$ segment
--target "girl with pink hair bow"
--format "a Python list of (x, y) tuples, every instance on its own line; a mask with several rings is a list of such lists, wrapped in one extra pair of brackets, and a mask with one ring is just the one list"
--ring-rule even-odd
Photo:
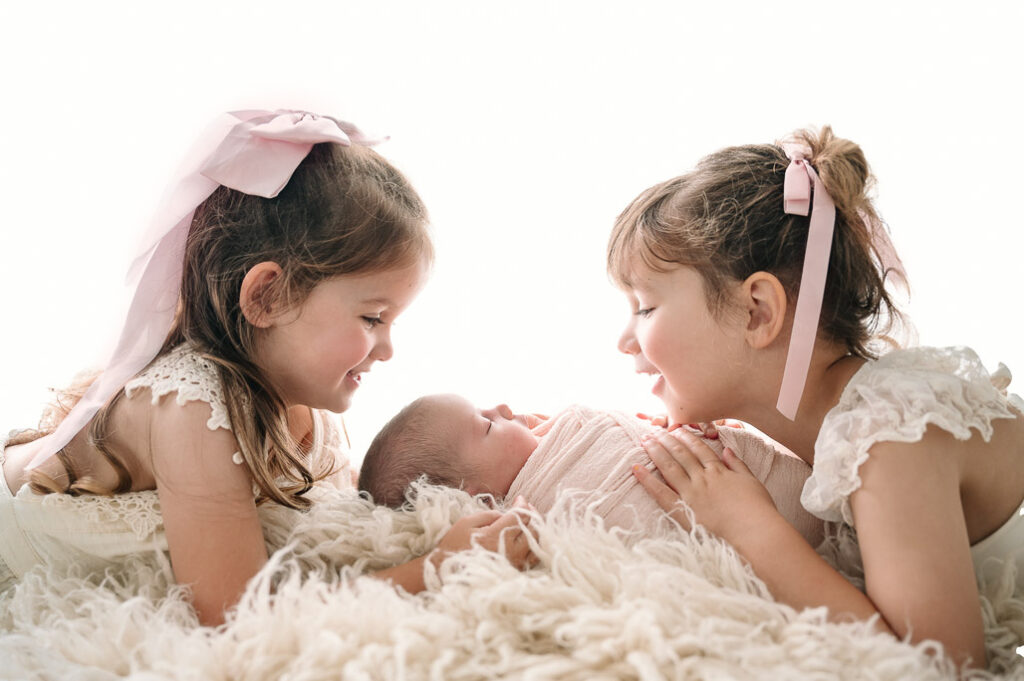
[[(223, 116), (201, 139), (153, 225), (146, 249), (131, 268), (136, 291), (118, 345), (105, 369), (65, 393), (36, 430), (14, 431), (0, 442), (0, 590), (38, 564), (73, 564), (99, 570), (123, 555), (141, 551), (168, 550), (176, 581), (189, 585), (200, 623), (218, 624), (268, 558), (256, 507), (267, 501), (302, 510), (321, 484), (352, 486), (352, 475), (342, 449), (343, 430), (327, 413), (345, 412), (372, 364), (392, 357), (391, 325), (422, 289), (433, 255), (424, 205), (404, 176), (369, 147), (377, 142), (350, 123), (301, 111), (243, 111)], [(505, 555), (519, 567), (531, 560), (525, 530), (515, 513), (488, 512), (459, 519), (430, 554), (377, 573), (410, 591), (422, 590), (425, 566), (476, 542), (495, 550), (505, 529)]]
[(647, 450), (662, 476), (637, 467), (633, 472), (651, 495), (685, 527), (695, 521), (734, 545), (778, 599), (799, 608), (826, 606), (834, 619), (873, 619), (879, 628), (914, 641), (938, 640), (955, 663), (985, 666), (986, 650), (978, 586), (1013, 591), (1013, 607), (1024, 607), (1024, 403), (1006, 390), (1011, 377), (1003, 365), (991, 375), (968, 347), (894, 349), (888, 333), (903, 320), (887, 288), (887, 279), (903, 280), (903, 270), (867, 193), (872, 177), (862, 149), (826, 129), (799, 132), (787, 143), (724, 148), (701, 160), (694, 171), (646, 189), (618, 218), (609, 243), (608, 268), (628, 297), (633, 313), (618, 346), (635, 359), (636, 371), (658, 375), (654, 390), (667, 405), (672, 422), (693, 423), (731, 417), (754, 425), (813, 466), (800, 498), (804, 508), (821, 518), (855, 526), (863, 561), (865, 591), (861, 591), (835, 571), (780, 515), (763, 486), (728, 448), (722, 458), (684, 428), (647, 439)]

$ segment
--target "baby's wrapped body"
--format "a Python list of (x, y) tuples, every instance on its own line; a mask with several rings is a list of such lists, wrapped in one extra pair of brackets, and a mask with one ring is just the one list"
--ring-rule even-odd
[[(648, 422), (622, 413), (597, 410), (581, 406), (573, 406), (561, 412), (535, 431), (542, 436), (538, 446), (507, 490), (509, 499), (521, 495), (542, 513), (550, 510), (560, 495), (572, 494), (580, 507), (593, 506), (593, 511), (610, 525), (643, 532), (652, 530), (662, 513), (657, 503), (641, 486), (632, 471), (634, 464), (654, 470), (654, 465), (640, 444), (641, 436), (659, 430)], [(723, 427), (718, 440), (705, 440), (719, 454), (725, 446), (731, 448), (769, 492), (781, 514), (815, 547), (823, 540), (823, 522), (806, 511), (799, 502), (801, 490), (812, 470), (804, 461), (778, 450), (767, 441), (751, 431)]]

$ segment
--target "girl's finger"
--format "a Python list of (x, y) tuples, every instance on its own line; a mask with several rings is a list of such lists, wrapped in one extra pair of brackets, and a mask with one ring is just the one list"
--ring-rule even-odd
[(742, 473), (750, 476), (755, 477), (743, 460), (738, 457), (732, 449), (727, 447), (723, 451), (722, 459), (724, 464), (732, 471)]
[[(521, 495), (518, 495), (514, 501), (512, 507), (514, 509), (522, 509), (530, 511), (536, 512), (536, 508), (531, 504)], [(527, 517), (524, 519), (529, 520), (529, 518)]]
[(682, 490), (690, 481), (687, 471), (658, 438), (645, 438), (641, 444), (662, 475), (669, 487), (677, 492)]
[[(674, 440), (685, 448), (687, 453), (691, 455), (699, 464), (701, 469), (706, 469), (713, 466), (721, 465), (721, 460), (716, 452), (702, 439), (692, 432), (682, 429), (667, 435), (666, 439)], [(675, 455), (679, 449), (673, 449), (670, 443), (665, 445)], [(690, 473), (690, 468), (686, 469)]]
[(489, 526), (498, 531), (503, 530), (507, 528), (519, 526), (520, 522), (524, 522), (525, 518), (521, 521), (519, 514), (512, 512), (507, 512), (501, 515)]
[(677, 433), (667, 434), (660, 437), (659, 441), (672, 458), (684, 469), (690, 481), (695, 477), (701, 475), (704, 471), (705, 466), (693, 453), (682, 440), (683, 437)]
[(481, 511), (463, 517), (461, 520), (470, 527), (475, 528), (485, 527), (490, 525), (500, 518), (503, 514), (498, 511)]
[(663, 510), (671, 514), (685, 529), (689, 527), (684, 513), (680, 512), (680, 496), (673, 490), (659, 480), (653, 473), (639, 464), (633, 466), (632, 471), (641, 485)]

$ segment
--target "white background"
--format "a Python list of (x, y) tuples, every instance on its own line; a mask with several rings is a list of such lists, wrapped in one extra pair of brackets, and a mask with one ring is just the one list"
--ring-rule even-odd
[(4, 3), (0, 13), (0, 291), (0, 427), (33, 426), (50, 386), (62, 385), (79, 369), (106, 358), (126, 303), (123, 275), (167, 178), (193, 137), (220, 111), (241, 108), (304, 108), (336, 115), (393, 138), (378, 149), (408, 174), (430, 208), (438, 255), (432, 281), (396, 328), (397, 357), (367, 375), (347, 419), (357, 459), (377, 428), (404, 403), (425, 392), (458, 391), (484, 404), (506, 401), (519, 410), (554, 411), (571, 402), (631, 410), (658, 410), (648, 377), (638, 377), (614, 345), (628, 309), (604, 271), (604, 248), (614, 217), (641, 189), (691, 168), (699, 157), (724, 145), (771, 141), (800, 126), (828, 124), (863, 147), (879, 179), (878, 204), (909, 270), (914, 293), (909, 308), (924, 344), (972, 344), (992, 368), (998, 360), (1024, 372), (1020, 290), (1023, 221), (1018, 207), (1024, 150), (1021, 134), (1021, 2), (940, 3), (600, 2), (206, 2), (171, 3)]

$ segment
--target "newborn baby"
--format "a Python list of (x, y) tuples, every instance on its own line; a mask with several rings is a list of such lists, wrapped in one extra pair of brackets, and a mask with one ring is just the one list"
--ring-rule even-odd
[[(370, 493), (376, 502), (396, 508), (403, 503), (408, 485), (423, 475), (433, 484), (460, 488), (472, 494), (490, 494), (498, 498), (523, 495), (540, 513), (551, 509), (560, 493), (573, 493), (584, 506), (591, 504), (608, 525), (644, 530), (653, 526), (662, 514), (659, 506), (643, 489), (631, 471), (635, 463), (656, 470), (640, 443), (641, 436), (659, 430), (647, 421), (624, 414), (573, 406), (549, 419), (535, 415), (516, 415), (504, 404), (481, 410), (457, 395), (424, 396), (408, 405), (383, 427), (369, 447), (359, 477), (359, 488)], [(815, 547), (823, 539), (823, 522), (805, 511), (799, 503), (800, 492), (811, 470), (801, 459), (782, 453), (753, 432), (731, 428), (721, 429), (719, 440), (705, 440), (718, 452), (728, 445), (767, 489), (783, 516)]]

